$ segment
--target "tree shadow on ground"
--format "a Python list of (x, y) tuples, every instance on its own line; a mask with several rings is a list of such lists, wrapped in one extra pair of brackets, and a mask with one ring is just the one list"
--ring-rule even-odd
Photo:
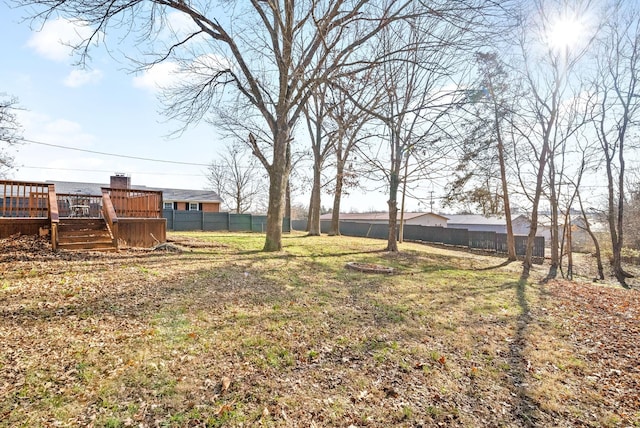
[(514, 412), (520, 422), (526, 427), (534, 427), (539, 426), (538, 419), (538, 407), (530, 397), (528, 391), (527, 373), (528, 369), (528, 363), (525, 357), (525, 351), (527, 347), (527, 342), (528, 332), (532, 319), (530, 308), (526, 293), (526, 288), (529, 277), (523, 274), (516, 283), (509, 284), (515, 288), (517, 301), (521, 311), (516, 320), (516, 327), (513, 339), (509, 346), (510, 372), (512, 393), (516, 399), (516, 405)]
[(496, 265), (489, 266), (481, 268), (475, 268), (471, 270), (479, 271), (483, 271), (494, 270), (508, 266), (516, 261), (509, 260), (507, 259), (501, 263)]

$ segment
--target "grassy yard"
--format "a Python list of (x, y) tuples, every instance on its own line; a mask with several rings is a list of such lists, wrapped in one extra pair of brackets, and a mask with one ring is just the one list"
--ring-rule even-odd
[[(137, 426), (410, 427), (427, 426), (506, 427), (553, 426), (640, 426), (640, 372), (638, 354), (640, 339), (640, 293), (601, 285), (554, 282), (541, 284), (534, 275), (527, 284), (519, 279), (519, 264), (504, 265), (504, 259), (408, 243), (401, 244), (400, 254), (385, 254), (383, 241), (340, 237), (286, 235), (282, 253), (262, 253), (263, 234), (184, 233), (169, 235), (185, 252), (125, 251), (118, 254), (53, 254), (44, 249), (23, 248), (6, 242), (0, 264), (0, 427), (77, 426), (116, 427)], [(393, 275), (364, 273), (344, 268), (349, 261), (394, 267)], [(620, 302), (618, 308), (596, 302)]]

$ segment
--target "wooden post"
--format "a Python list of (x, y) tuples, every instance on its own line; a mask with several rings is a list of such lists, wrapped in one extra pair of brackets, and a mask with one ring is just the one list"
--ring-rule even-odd
[(50, 221), (51, 239), (51, 243), (53, 251), (57, 250), (58, 242), (58, 233), (57, 228), (59, 221), (59, 217), (57, 199), (54, 185), (48, 185), (48, 216)]

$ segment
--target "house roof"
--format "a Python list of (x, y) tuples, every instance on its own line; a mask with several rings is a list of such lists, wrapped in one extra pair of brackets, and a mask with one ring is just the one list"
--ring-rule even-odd
[[(136, 190), (159, 191), (163, 192), (163, 201), (188, 202), (223, 202), (216, 192), (209, 190), (175, 189), (167, 188), (161, 188), (149, 187), (141, 185), (131, 185), (131, 189)], [(102, 194), (101, 188), (111, 186), (108, 184), (73, 182), (49, 180), (46, 183), (53, 183), (57, 193), (66, 194), (98, 195)]]
[[(376, 213), (340, 213), (339, 216), (340, 220), (361, 220), (380, 221), (389, 219), (389, 212), (378, 212)], [(419, 212), (404, 212), (404, 220), (406, 221), (424, 216), (428, 216), (437, 217), (446, 220), (448, 217), (433, 213)], [(321, 220), (331, 220), (332, 216), (332, 213), (328, 213), (320, 216)], [(398, 214), (398, 221), (400, 218), (400, 214)]]
[(448, 225), (462, 224), (487, 225), (503, 226), (507, 224), (505, 218), (494, 216), (490, 216), (488, 217), (481, 215), (468, 214), (470, 215), (448, 215)]
[(177, 189), (149, 189), (150, 190), (161, 190), (163, 193), (163, 199), (166, 201), (174, 201), (197, 202), (222, 202), (222, 200), (216, 192), (209, 190), (199, 190)]

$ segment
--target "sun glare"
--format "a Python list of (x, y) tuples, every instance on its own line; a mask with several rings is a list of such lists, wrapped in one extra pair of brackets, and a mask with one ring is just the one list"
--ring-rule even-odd
[(574, 48), (580, 44), (585, 36), (585, 26), (580, 20), (574, 17), (566, 17), (566, 16), (558, 19), (552, 24), (547, 35), (548, 39), (548, 43), (551, 48), (555, 50), (564, 50)]

